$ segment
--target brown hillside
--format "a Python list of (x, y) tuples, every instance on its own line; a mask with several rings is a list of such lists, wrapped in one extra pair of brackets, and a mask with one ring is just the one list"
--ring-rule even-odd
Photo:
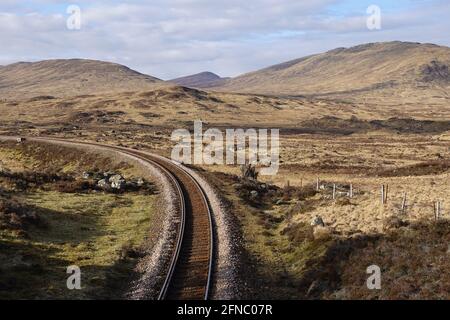
[(228, 78), (222, 78), (216, 74), (209, 72), (204, 72), (192, 75), (178, 78), (169, 81), (178, 85), (183, 86), (194, 88), (208, 88), (222, 85)]
[(90, 60), (74, 59), (68, 60), (49, 60), (31, 63), (27, 62), (22, 62), (0, 67), (0, 98), (13, 98), (43, 96), (67, 97), (71, 96), (104, 92), (112, 92), (134, 90), (145, 90), (152, 89), (164, 82), (156, 78), (136, 72), (122, 65), (106, 62)]
[(338, 98), (346, 100), (359, 101), (387, 98), (406, 103), (412, 102), (440, 103), (449, 101), (448, 90), (450, 86), (450, 48), (429, 44), (424, 44), (400, 42), (365, 44), (350, 48), (340, 48), (324, 53), (310, 56), (284, 63), (234, 78), (228, 81), (222, 86), (214, 88), (223, 91), (281, 95), (301, 95)]

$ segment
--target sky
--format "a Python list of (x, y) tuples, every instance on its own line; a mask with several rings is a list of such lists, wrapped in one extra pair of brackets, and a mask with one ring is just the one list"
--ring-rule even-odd
[[(48, 59), (83, 58), (115, 62), (164, 80), (210, 70), (222, 76), (234, 76), (286, 61), (340, 47), (347, 47), (364, 43), (396, 40), (431, 43), (450, 46), (450, 0), (246, 0), (131, 0), (127, 1), (105, 0), (75, 0), (71, 2), (51, 0), (34, 0), (28, 1), (0, 0), (0, 66), (20, 61), (36, 61)], [(380, 9), (380, 29), (367, 28), (367, 21), (373, 13), (366, 10), (373, 4)], [(80, 14), (67, 11), (70, 5), (80, 9)], [(68, 28), (67, 21), (81, 24), (69, 24), (78, 28)]]

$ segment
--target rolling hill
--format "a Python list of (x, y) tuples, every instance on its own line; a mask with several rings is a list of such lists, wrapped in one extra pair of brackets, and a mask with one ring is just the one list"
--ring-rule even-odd
[(215, 86), (214, 90), (261, 94), (327, 97), (356, 101), (369, 101), (380, 98), (406, 102), (419, 102), (427, 101), (433, 103), (442, 100), (448, 101), (448, 94), (450, 86), (450, 48), (429, 44), (410, 43), (397, 41), (393, 42), (365, 44), (349, 48), (339, 48), (320, 54), (314, 55), (272, 66), (258, 71), (245, 74), (229, 80), (220, 86)]
[(122, 65), (106, 62), (92, 60), (74, 59), (68, 60), (48, 60), (37, 62), (21, 62), (1, 67), (0, 70), (0, 98), (19, 98), (39, 96), (45, 95), (49, 96), (62, 97), (108, 92), (136, 91), (141, 90), (150, 90), (164, 84), (164, 82), (156, 78), (146, 75), (140, 73)]
[(178, 78), (170, 80), (169, 81), (178, 85), (183, 86), (194, 88), (208, 88), (222, 85), (229, 78), (223, 78), (211, 72), (203, 72), (196, 74), (192, 75)]

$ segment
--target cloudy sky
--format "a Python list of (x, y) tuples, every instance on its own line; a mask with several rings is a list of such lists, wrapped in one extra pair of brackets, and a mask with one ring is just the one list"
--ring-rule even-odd
[[(75, 0), (71, 2), (51, 0), (32, 0), (28, 1), (0, 0), (0, 65), (21, 61), (33, 61), (55, 58), (87, 58), (111, 61), (123, 64), (142, 72), (164, 79), (205, 71), (211, 71), (223, 76), (232, 76), (289, 60), (339, 47), (345, 47), (363, 43), (396, 40), (433, 43), (450, 46), (450, 0), (245, 0), (131, 0), (127, 1), (105, 0)], [(371, 5), (377, 5), (381, 10), (381, 30), (371, 30), (367, 29), (367, 8)], [(77, 5), (81, 10), (81, 30), (70, 30), (67, 26), (69, 5)]]

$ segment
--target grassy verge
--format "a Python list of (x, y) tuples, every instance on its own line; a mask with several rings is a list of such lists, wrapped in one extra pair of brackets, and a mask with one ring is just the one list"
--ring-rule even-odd
[(314, 239), (312, 227), (305, 224), (291, 224), (290, 213), (294, 204), (284, 200), (291, 196), (296, 197), (307, 194), (310, 190), (300, 190), (295, 196), (293, 190), (276, 190), (273, 195), (268, 195), (261, 197), (259, 205), (252, 205), (255, 201), (248, 202), (241, 197), (244, 192), (235, 187), (240, 183), (234, 176), (221, 173), (205, 173), (210, 181), (220, 190), (221, 194), (230, 205), (230, 212), (236, 216), (244, 241), (242, 242), (244, 251), (242, 258), (242, 277), (246, 283), (247, 292), (242, 293), (243, 299), (298, 299), (305, 298), (306, 291), (304, 281), (304, 277), (313, 266), (319, 263), (321, 258), (325, 256), (333, 241), (326, 239)]
[[(321, 234), (316, 231), (325, 229), (313, 229), (309, 224), (293, 218), (304, 214), (318, 206), (325, 206), (327, 202), (301, 188), (289, 191), (289, 188), (280, 189), (271, 196), (259, 197), (259, 203), (246, 201), (238, 190), (239, 180), (234, 176), (216, 172), (207, 174), (209, 179), (220, 189), (223, 196), (229, 203), (230, 211), (236, 215), (244, 241), (242, 242), (244, 251), (241, 275), (247, 290), (242, 298), (255, 299), (448, 299), (450, 290), (450, 278), (447, 270), (450, 266), (450, 230), (448, 220), (434, 221), (425, 220), (412, 223), (405, 222), (390, 225), (383, 233), (364, 233), (346, 234), (335, 231)], [(367, 268), (375, 264), (381, 268), (382, 290), (370, 290), (367, 286), (368, 273)]]
[[(125, 191), (121, 193), (107, 193), (91, 188), (81, 191), (71, 188), (71, 184), (86, 182), (80, 178), (83, 171), (97, 170), (104, 172), (112, 170), (130, 177), (142, 176), (143, 172), (136, 167), (124, 162), (113, 161), (106, 155), (56, 145), (28, 142), (20, 144), (13, 142), (1, 142), (0, 147), (0, 187), (0, 299), (107, 299), (122, 298), (132, 280), (138, 275), (135, 267), (144, 252), (144, 244), (154, 235), (148, 234), (152, 224), (156, 220), (154, 204), (157, 196), (153, 191)], [(81, 282), (82, 290), (68, 290), (66, 283), (70, 275), (66, 273), (67, 266), (75, 265), (81, 268)], [(67, 176), (73, 177), (67, 180), (58, 178)]]
[[(22, 196), (23, 203), (36, 209), (41, 219), (45, 222), (45, 227), (31, 226), (26, 239), (19, 237), (11, 230), (0, 230), (0, 299), (43, 299), (56, 298), (60, 299), (121, 298), (127, 282), (132, 276), (132, 271), (137, 259), (136, 255), (131, 253), (138, 251), (146, 236), (153, 210), (152, 203), (154, 196), (140, 195), (84, 194), (63, 194), (55, 192), (38, 192)], [(71, 265), (78, 265), (82, 270), (82, 290), (68, 290), (66, 286), (67, 275), (66, 268)]]

